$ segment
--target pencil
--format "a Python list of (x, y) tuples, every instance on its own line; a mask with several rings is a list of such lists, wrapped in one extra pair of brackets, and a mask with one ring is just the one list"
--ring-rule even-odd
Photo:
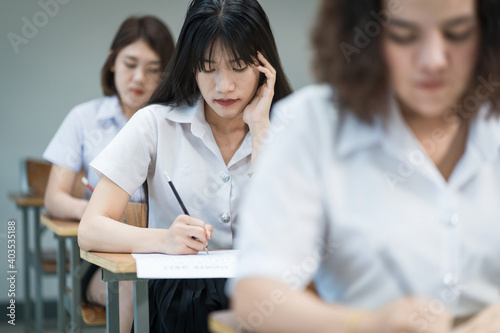
[(94, 190), (94, 188), (90, 184), (87, 179), (86, 177), (82, 177), (81, 180), (83, 184), (93, 192)]
[[(181, 207), (184, 214), (190, 216), (190, 215), (182, 200), (175, 187), (167, 172), (165, 170), (163, 174), (164, 176), (168, 182), (178, 202)], [(207, 247), (205, 248), (206, 254), (209, 254)], [(191, 237), (194, 239), (198, 241), (200, 240), (195, 237)]]

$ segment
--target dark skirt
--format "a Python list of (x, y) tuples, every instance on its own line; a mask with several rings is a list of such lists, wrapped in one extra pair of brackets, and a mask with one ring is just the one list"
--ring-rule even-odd
[(85, 273), (81, 280), (81, 300), (87, 303), (90, 303), (87, 298), (87, 292), (90, 281), (95, 272), (97, 271), (99, 267), (93, 264), (92, 263)]
[(213, 311), (227, 309), (228, 307), (228, 299), (224, 292), (224, 287), (227, 279), (158, 279), (160, 280), (149, 280), (149, 294), (150, 332), (159, 333), (209, 333), (208, 328), (208, 314)]

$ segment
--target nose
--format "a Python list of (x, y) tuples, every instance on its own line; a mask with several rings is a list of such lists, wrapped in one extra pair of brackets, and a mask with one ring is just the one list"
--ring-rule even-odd
[(226, 93), (230, 92), (234, 90), (236, 85), (235, 84), (232, 73), (229, 73), (231, 72), (225, 70), (221, 70), (216, 76), (216, 91), (222, 93)]
[(133, 77), (134, 82), (138, 83), (142, 83), (144, 80), (146, 76), (145, 70), (146, 69), (141, 66), (137, 66), (135, 69)]
[(445, 69), (448, 64), (448, 56), (446, 46), (446, 42), (440, 31), (436, 31), (431, 33), (428, 37), (424, 39), (422, 46), (419, 51), (417, 60), (419, 67), (425, 71), (430, 74), (436, 74), (440, 72)]

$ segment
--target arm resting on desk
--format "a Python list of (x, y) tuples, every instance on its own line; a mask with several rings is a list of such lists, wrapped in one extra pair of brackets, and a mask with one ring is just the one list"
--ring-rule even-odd
[(80, 220), (89, 201), (72, 196), (73, 190), (76, 183), (78, 181), (76, 172), (58, 165), (52, 165), (45, 194), (45, 207), (48, 215), (55, 218), (62, 219)]
[(118, 222), (131, 196), (107, 177), (103, 175), (94, 191), (88, 206), (81, 221), (78, 233), (78, 239), (80, 247), (87, 251), (131, 253), (156, 253), (179, 254), (195, 254), (207, 247), (207, 238), (213, 229), (199, 220), (186, 215), (179, 215), (169, 229), (138, 228)]
[[(377, 333), (382, 330), (387, 333), (406, 332), (411, 333), (422, 332), (421, 327), (415, 324), (415, 314), (419, 314), (422, 308), (429, 308), (429, 302), (418, 298), (404, 298), (393, 302), (375, 312), (362, 311), (337, 304), (326, 303), (311, 293), (302, 291), (295, 291), (285, 284), (269, 278), (256, 277), (244, 279), (237, 283), (232, 299), (232, 306), (241, 322), (252, 324), (247, 318), (253, 318), (254, 313), (260, 313), (263, 320), (262, 325), (250, 328), (258, 332), (285, 332), (289, 333), (300, 332), (314, 333), (318, 332)], [(425, 333), (445, 333), (450, 332), (451, 322), (451, 316), (446, 312), (435, 316), (434, 321), (427, 323)]]

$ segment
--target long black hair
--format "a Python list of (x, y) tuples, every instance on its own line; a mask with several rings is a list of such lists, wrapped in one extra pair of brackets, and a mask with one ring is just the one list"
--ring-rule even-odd
[[(257, 0), (192, 0), (188, 8), (185, 21), (181, 31), (172, 57), (167, 68), (167, 71), (148, 103), (175, 106), (186, 104), (193, 105), (199, 98), (200, 92), (196, 82), (196, 73), (204, 69), (207, 51), (211, 59), (215, 43), (220, 43), (221, 47), (234, 56), (235, 59), (240, 59), (248, 65), (254, 64), (259, 50), (276, 70), (276, 79), (273, 102), (274, 103), (291, 93), (291, 89), (283, 70), (268, 18)], [(265, 83), (265, 77), (262, 73), (259, 85)]]

